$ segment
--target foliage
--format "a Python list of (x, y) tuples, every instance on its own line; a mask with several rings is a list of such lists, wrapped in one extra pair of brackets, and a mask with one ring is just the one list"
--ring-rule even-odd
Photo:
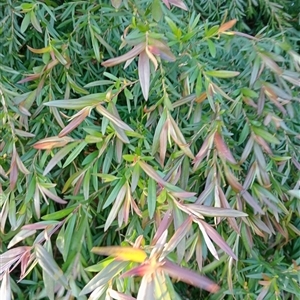
[[(183, 299), (295, 299), (300, 293), (300, 220), (300, 105), (299, 90), (300, 82), (299, 25), (300, 15), (291, 10), (298, 2), (254, 0), (244, 1), (204, 0), (199, 1), (165, 0), (143, 1), (114, 0), (108, 1), (20, 1), (0, 1), (0, 97), (1, 103), (0, 120), (0, 259), (1, 299)], [(177, 280), (201, 289), (191, 289)]]

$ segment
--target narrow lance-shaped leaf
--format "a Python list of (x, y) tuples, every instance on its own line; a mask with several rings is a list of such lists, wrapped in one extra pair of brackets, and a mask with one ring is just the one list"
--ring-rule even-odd
[(179, 266), (175, 264), (168, 260), (164, 260), (164, 264), (159, 268), (173, 278), (184, 282), (208, 291), (212, 293), (216, 293), (219, 289), (219, 286), (215, 283), (206, 277), (200, 275), (195, 272)]
[(228, 245), (219, 234), (219, 233), (208, 224), (206, 222), (199, 220), (199, 223), (201, 223), (209, 237), (225, 252), (236, 260), (237, 260), (237, 258), (236, 256)]
[(0, 296), (1, 300), (10, 300), (12, 299), (11, 295), (12, 297), (10, 282), (10, 278), (9, 271), (5, 271), (5, 272), (2, 279), (0, 290)]
[(201, 163), (204, 158), (207, 154), (209, 149), (209, 143), (211, 138), (209, 135), (204, 141), (199, 151), (193, 161), (194, 167), (193, 165), (193, 170), (195, 171)]
[(210, 71), (205, 71), (205, 73), (208, 77), (209, 76), (220, 78), (230, 78), (238, 76), (241, 73), (239, 72), (234, 71), (220, 70), (214, 70)]
[(220, 157), (223, 157), (228, 161), (233, 164), (236, 164), (236, 161), (233, 156), (229, 149), (225, 143), (223, 139), (219, 133), (220, 132), (216, 132), (214, 136), (214, 142), (217, 150)]
[(117, 215), (122, 204), (124, 200), (125, 194), (126, 196), (127, 187), (126, 182), (121, 188), (112, 207), (108, 216), (105, 223), (104, 230), (105, 231), (107, 230)]
[(52, 136), (54, 137), (45, 138), (37, 142), (33, 145), (34, 148), (40, 150), (50, 150), (56, 148), (64, 147), (66, 145), (70, 142), (74, 141), (74, 139), (70, 137), (66, 136), (64, 137)]
[(43, 186), (39, 184), (38, 187), (43, 196), (47, 196), (48, 197), (54, 201), (61, 204), (66, 204), (67, 202), (56, 195), (49, 190), (44, 187)]
[(53, 168), (59, 162), (76, 146), (78, 142), (74, 142), (68, 145), (64, 148), (58, 151), (54, 156), (49, 162), (43, 173), (44, 176), (48, 174)]
[(138, 163), (139, 165), (147, 175), (154, 179), (156, 182), (164, 186), (166, 183), (157, 173), (151, 166), (146, 163), (142, 161), (139, 161)]
[(169, 253), (175, 249), (175, 248), (180, 242), (187, 234), (191, 227), (192, 223), (193, 220), (191, 216), (188, 216), (185, 221), (181, 224), (175, 232), (174, 234), (165, 247), (163, 255), (165, 256)]
[(199, 213), (204, 216), (211, 217), (247, 217), (248, 215), (244, 212), (228, 208), (224, 208), (207, 206), (195, 204), (185, 204), (186, 207), (192, 212), (194, 211)]
[(106, 93), (95, 93), (97, 94), (93, 94), (87, 95), (77, 99), (57, 100), (44, 103), (43, 105), (52, 107), (56, 107), (68, 109), (82, 109), (89, 106), (95, 106), (100, 103), (106, 100)]
[(222, 24), (219, 28), (218, 31), (220, 33), (222, 33), (227, 30), (231, 28), (236, 24), (237, 20), (238, 19), (235, 19), (231, 20)]
[(35, 244), (35, 251), (36, 257), (38, 262), (45, 272), (47, 272), (51, 278), (55, 281), (59, 281), (67, 290), (69, 288), (67, 279), (60, 268), (58, 266), (51, 255), (50, 255), (44, 247), (39, 244)]
[(150, 82), (150, 69), (149, 58), (146, 52), (147, 51), (142, 51), (139, 56), (138, 65), (138, 71), (140, 83), (143, 95), (146, 101), (147, 99), (148, 101)]
[(137, 56), (138, 55), (145, 49), (146, 45), (145, 43), (141, 43), (135, 46), (128, 52), (123, 55), (108, 60), (101, 63), (102, 66), (106, 67), (110, 67), (121, 63), (131, 59)]
[(92, 107), (85, 107), (75, 115), (73, 117), (71, 121), (58, 135), (58, 137), (62, 137), (66, 135), (72, 131), (80, 125), (90, 113)]
[(133, 129), (128, 126), (128, 125), (118, 118), (109, 112), (100, 104), (96, 106), (96, 110), (102, 115), (108, 119), (117, 126), (125, 130), (133, 132)]

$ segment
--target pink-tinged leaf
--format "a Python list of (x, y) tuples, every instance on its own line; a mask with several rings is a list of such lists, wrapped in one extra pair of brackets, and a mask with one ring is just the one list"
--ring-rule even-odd
[[(229, 209), (231, 208), (227, 200), (223, 191), (220, 186), (217, 186), (218, 190), (219, 196), (221, 203), (222, 206)], [(240, 234), (240, 231), (236, 221), (235, 218), (232, 218), (230, 216), (227, 220), (231, 227), (239, 234)]]
[(152, 62), (154, 66), (155, 70), (156, 71), (158, 67), (158, 63), (156, 59), (149, 49), (148, 45), (145, 49), (147, 55)]
[(273, 154), (271, 149), (265, 140), (261, 137), (257, 135), (253, 135), (256, 142), (262, 147), (264, 151), (270, 155), (274, 155)]
[(202, 234), (206, 245), (208, 249), (214, 257), (218, 260), (219, 260), (219, 257), (214, 245), (213, 244), (207, 233), (205, 228), (198, 218), (197, 220), (195, 220), (198, 224)]
[(182, 9), (187, 11), (188, 9), (184, 2), (181, 0), (168, 0), (170, 4), (171, 4)]
[(176, 61), (176, 57), (174, 55), (171, 51), (169, 47), (164, 41), (151, 38), (150, 36), (149, 38), (149, 43), (148, 48), (151, 53), (155, 55), (159, 56), (164, 60), (169, 61), (167, 62), (172, 62)]
[(9, 271), (5, 271), (5, 272), (2, 279), (0, 290), (0, 299), (3, 300), (9, 300), (13, 299), (11, 293), (10, 278)]
[(248, 204), (257, 212), (263, 215), (265, 214), (261, 207), (258, 204), (253, 197), (252, 197), (248, 191), (243, 191), (241, 194), (241, 195)]
[(151, 246), (155, 245), (156, 244), (158, 240), (162, 235), (168, 228), (172, 222), (173, 218), (173, 214), (172, 214), (171, 210), (168, 210), (165, 214), (162, 221), (161, 221), (151, 242)]
[(72, 149), (76, 146), (78, 142), (74, 142), (70, 144), (58, 151), (54, 156), (49, 162), (43, 173), (43, 176), (47, 175), (53, 168), (59, 162), (67, 155), (69, 154)]
[(164, 249), (163, 254), (165, 256), (169, 253), (173, 251), (180, 242), (187, 234), (191, 227), (193, 220), (191, 216), (188, 216), (185, 221), (181, 224), (175, 232), (174, 234), (167, 244)]
[(41, 74), (31, 74), (33, 75), (29, 75), (23, 79), (17, 82), (19, 84), (24, 83), (35, 80), (40, 78)]
[(15, 187), (17, 181), (18, 175), (18, 170), (17, 165), (15, 159), (16, 158), (12, 158), (12, 160), (10, 170), (10, 190), (13, 190)]
[(99, 255), (111, 256), (118, 260), (126, 261), (130, 261), (140, 263), (144, 262), (147, 257), (147, 255), (144, 250), (127, 246), (110, 246), (106, 247), (96, 247), (92, 248), (91, 252), (92, 252)]
[(117, 291), (110, 289), (108, 289), (108, 295), (114, 299), (119, 300), (136, 300), (136, 298), (132, 297), (132, 296), (117, 292)]
[(18, 169), (25, 175), (31, 174), (30, 173), (30, 171), (25, 167), (18, 154), (17, 152), (16, 154), (16, 161)]
[(219, 234), (215, 229), (205, 222), (200, 220), (199, 219), (199, 223), (201, 223), (209, 237), (225, 252), (230, 256), (236, 260), (237, 260), (237, 258), (235, 254), (234, 254), (232, 250)]
[(219, 133), (220, 132), (216, 132), (214, 136), (214, 141), (217, 151), (219, 155), (219, 156), (224, 158), (229, 162), (233, 164), (236, 164), (236, 161), (233, 156), (228, 147)]
[(50, 225), (56, 225), (60, 223), (58, 221), (54, 221), (50, 220), (52, 221), (42, 221), (37, 223), (29, 224), (25, 225), (20, 228), (23, 230), (39, 230), (47, 228)]
[(165, 5), (166, 5), (168, 9), (170, 9), (170, 5), (169, 0), (162, 0)]
[(132, 268), (126, 272), (121, 275), (120, 277), (123, 278), (135, 276), (143, 277), (144, 276), (148, 273), (152, 274), (156, 267), (154, 263), (154, 265), (152, 265), (149, 263), (142, 263), (142, 264), (136, 267)]
[(196, 170), (201, 163), (205, 156), (207, 155), (209, 147), (209, 141), (211, 137), (209, 135), (204, 141), (201, 147), (194, 160), (193, 159), (193, 163), (194, 165), (193, 170)]
[(75, 115), (77, 116), (73, 116), (72, 121), (59, 133), (58, 137), (60, 138), (66, 135), (72, 131), (80, 125), (90, 113), (91, 109), (91, 107), (86, 107), (84, 108)]
[(56, 148), (64, 147), (66, 145), (70, 142), (74, 141), (74, 139), (70, 137), (66, 136), (61, 138), (57, 136), (52, 136), (54, 137), (45, 138), (37, 142), (33, 145), (34, 148), (40, 150), (50, 150)]
[(102, 115), (108, 119), (115, 125), (121, 128), (121, 129), (133, 132), (133, 129), (130, 127), (116, 116), (111, 113), (100, 104), (96, 106), (96, 110)]
[(162, 186), (166, 185), (166, 183), (157, 173), (153, 168), (153, 167), (142, 161), (138, 161), (139, 166), (143, 169), (144, 172), (158, 183), (162, 185)]
[(40, 185), (39, 184), (39, 188), (42, 193), (43, 194), (47, 196), (54, 201), (61, 204), (66, 204), (69, 203), (58, 196), (53, 193), (49, 190)]
[(117, 9), (119, 8), (122, 2), (122, 0), (111, 0), (112, 6)]
[(149, 58), (145, 51), (144, 51), (140, 53), (138, 63), (138, 69), (139, 79), (143, 95), (146, 101), (147, 100), (148, 100), (150, 84), (150, 69)]
[(36, 230), (22, 230), (18, 232), (10, 241), (7, 247), (8, 249), (10, 248), (21, 241), (30, 236), (36, 233)]
[(102, 66), (107, 67), (115, 66), (116, 65), (131, 59), (135, 57), (141, 53), (145, 49), (146, 45), (145, 43), (141, 43), (133, 47), (130, 51), (125, 54), (118, 57), (113, 58), (108, 60), (101, 63)]
[(219, 286), (215, 283), (206, 277), (200, 275), (195, 272), (179, 266), (175, 264), (168, 260), (165, 260), (163, 265), (159, 268), (163, 271), (166, 272), (169, 276), (173, 278), (184, 282), (208, 291), (212, 293), (216, 293), (219, 289)]
[(280, 68), (276, 62), (267, 55), (260, 52), (258, 54), (267, 67), (277, 74), (280, 75), (283, 73), (282, 69)]
[(19, 260), (20, 256), (24, 254), (26, 252), (31, 250), (32, 248), (33, 247), (24, 246), (20, 246), (22, 247), (17, 247), (7, 251), (2, 254), (0, 254), (0, 262), (1, 260), (0, 269), (0, 274), (9, 269), (15, 262)]
[(181, 199), (191, 198), (195, 196), (197, 194), (193, 192), (181, 191), (183, 192), (179, 191), (178, 192), (174, 191), (170, 191), (171, 194), (175, 197)]
[(203, 258), (202, 247), (202, 243), (201, 239), (200, 234), (197, 234), (198, 237), (196, 243), (197, 243), (196, 246), (196, 259), (198, 266), (199, 269), (202, 270), (203, 264)]

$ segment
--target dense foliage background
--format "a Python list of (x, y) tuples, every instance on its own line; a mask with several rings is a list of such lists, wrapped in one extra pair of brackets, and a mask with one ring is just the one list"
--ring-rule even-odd
[(238, 0), (188, 0), (26, 1), (0, 0), (0, 281), (0, 299), (297, 299), (300, 294), (300, 124), (300, 1)]

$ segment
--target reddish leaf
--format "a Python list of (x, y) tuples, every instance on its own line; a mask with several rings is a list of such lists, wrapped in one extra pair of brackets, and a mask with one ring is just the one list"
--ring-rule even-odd
[(166, 183), (163, 178), (161, 178), (153, 168), (153, 167), (142, 161), (139, 161), (138, 163), (145, 173), (153, 179), (158, 183), (164, 186)]
[(40, 150), (48, 150), (60, 147), (63, 147), (70, 142), (74, 141), (75, 140), (70, 137), (63, 137), (61, 138), (57, 136), (52, 136), (54, 137), (45, 138), (37, 142), (33, 145), (34, 148)]
[(110, 59), (101, 63), (101, 65), (105, 67), (110, 67), (119, 64), (135, 57), (141, 53), (145, 49), (146, 45), (145, 43), (141, 43), (133, 47), (130, 51), (123, 55), (115, 58)]
[(197, 222), (201, 223), (209, 237), (225, 252), (229, 255), (236, 260), (237, 260), (237, 258), (236, 256), (228, 245), (219, 234), (219, 233), (208, 224), (205, 222), (200, 220)]
[(220, 157), (223, 157), (228, 161), (233, 164), (236, 164), (236, 161), (227, 146), (223, 139), (219, 133), (220, 132), (216, 132), (214, 136), (214, 142), (218, 153)]
[(156, 244), (158, 240), (162, 235), (168, 228), (172, 222), (173, 218), (173, 214), (172, 214), (171, 210), (168, 210), (165, 214), (163, 219), (160, 223), (152, 240), (151, 245), (155, 245)]
[(60, 137), (60, 138), (66, 135), (72, 131), (80, 125), (90, 113), (91, 109), (91, 107), (85, 107), (75, 115), (72, 117), (72, 121), (59, 133), (58, 137)]
[(166, 259), (160, 269), (167, 273), (171, 277), (184, 282), (208, 291), (212, 293), (216, 293), (219, 289), (219, 286), (215, 283), (209, 279), (205, 277), (200, 275), (195, 272), (179, 266)]
[(184, 10), (188, 10), (187, 6), (185, 5), (183, 1), (179, 0), (168, 0), (169, 3)]

